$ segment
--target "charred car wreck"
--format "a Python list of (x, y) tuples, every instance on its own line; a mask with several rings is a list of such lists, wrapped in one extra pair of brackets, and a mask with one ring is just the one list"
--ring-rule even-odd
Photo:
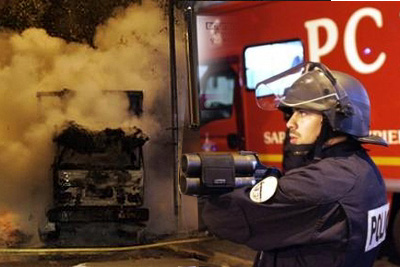
[[(149, 218), (149, 210), (143, 207), (145, 180), (143, 158), (143, 145), (149, 140), (148, 136), (135, 126), (124, 130), (120, 128), (114, 129), (108, 128), (97, 131), (92, 131), (70, 120), (53, 139), (55, 146), (55, 153), (53, 163), (51, 167), (53, 194), (51, 206), (47, 213), (47, 222), (39, 228), (40, 237), (44, 241), (54, 240), (59, 237), (61, 229), (70, 224), (73, 230), (80, 224), (95, 223), (137, 225), (143, 228), (145, 223)], [(143, 114), (143, 91), (103, 91), (103, 95), (114, 94), (124, 94), (129, 100), (128, 114), (139, 118)], [(74, 90), (64, 89), (59, 91), (37, 92), (38, 102), (60, 100), (62, 110), (75, 95)]]
[(89, 131), (74, 123), (69, 123), (68, 127), (63, 130), (59, 135), (54, 138), (57, 148), (55, 159), (53, 166), (53, 186), (54, 206), (48, 213), (48, 221), (55, 223), (80, 222), (139, 222), (148, 220), (149, 213), (147, 209), (141, 207), (143, 203), (144, 177), (142, 147), (149, 138), (138, 128), (133, 128), (130, 133), (126, 133), (121, 129), (107, 129), (100, 131)]

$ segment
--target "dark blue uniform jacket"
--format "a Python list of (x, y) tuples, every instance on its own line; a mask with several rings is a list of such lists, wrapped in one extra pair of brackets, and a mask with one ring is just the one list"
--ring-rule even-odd
[(288, 171), (278, 182), (278, 187), (273, 197), (264, 203), (253, 203), (249, 197), (250, 188), (244, 188), (207, 200), (202, 213), (204, 222), (210, 231), (218, 236), (235, 242), (244, 244), (260, 252), (255, 261), (255, 266), (332, 266), (365, 267), (372, 266), (379, 246), (385, 237), (388, 209), (385, 185), (377, 168), (365, 151), (358, 143), (346, 141), (335, 145), (324, 150), (322, 159), (305, 166)]

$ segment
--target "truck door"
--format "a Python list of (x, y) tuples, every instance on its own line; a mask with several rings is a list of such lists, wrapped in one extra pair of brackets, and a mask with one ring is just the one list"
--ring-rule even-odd
[[(200, 112), (201, 128), (200, 133), (201, 135), (202, 149), (206, 151), (228, 151), (233, 150), (238, 147), (236, 137), (239, 136), (237, 124), (237, 107), (234, 105), (235, 95), (239, 89), (237, 73), (234, 69), (235, 63), (233, 59), (233, 62), (226, 61), (219, 61), (218, 64), (204, 64), (200, 65), (200, 83), (199, 92)], [(228, 143), (228, 135), (230, 137)]]

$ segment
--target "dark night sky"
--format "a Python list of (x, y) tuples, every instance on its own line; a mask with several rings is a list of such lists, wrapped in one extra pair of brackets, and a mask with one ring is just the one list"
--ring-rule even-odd
[(43, 0), (2, 0), (0, 3), (0, 27), (4, 29), (10, 29), (20, 31), (30, 27), (44, 28), (52, 36), (61, 37), (68, 41), (87, 43), (93, 46), (93, 39), (96, 26), (104, 21), (112, 15), (116, 7), (125, 7), (131, 3), (136, 2), (140, 3), (141, 0)]

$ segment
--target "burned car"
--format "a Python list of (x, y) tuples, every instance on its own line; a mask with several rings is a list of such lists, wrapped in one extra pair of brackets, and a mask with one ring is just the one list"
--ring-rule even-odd
[(52, 169), (53, 173), (53, 188), (54, 206), (48, 213), (48, 220), (53, 223), (80, 222), (138, 222), (148, 220), (148, 209), (142, 208), (144, 187), (144, 175), (142, 147), (149, 138), (139, 129), (134, 127), (130, 133), (126, 133), (121, 129), (105, 129), (101, 131), (89, 131), (71, 121), (68, 126), (59, 135), (54, 138), (57, 148), (55, 159)]
[[(149, 217), (149, 209), (143, 208), (144, 192), (144, 182), (143, 145), (150, 139), (140, 128), (134, 127), (124, 130), (120, 128), (114, 129), (108, 128), (96, 131), (90, 130), (70, 120), (53, 139), (55, 150), (54, 158), (51, 170), (53, 195), (51, 207), (47, 212), (47, 221), (39, 227), (39, 234), (42, 240), (46, 241), (58, 239), (61, 228), (71, 224), (74, 232), (79, 224), (88, 225), (92, 223), (105, 223), (108, 229), (111, 223), (131, 226), (139, 225), (143, 228)], [(129, 101), (128, 113), (138, 118), (143, 114), (143, 91), (103, 91), (103, 95), (118, 94), (125, 94)], [(59, 101), (62, 111), (75, 94), (74, 90), (64, 89), (59, 91), (41, 92), (36, 93), (40, 104), (46, 101)]]

